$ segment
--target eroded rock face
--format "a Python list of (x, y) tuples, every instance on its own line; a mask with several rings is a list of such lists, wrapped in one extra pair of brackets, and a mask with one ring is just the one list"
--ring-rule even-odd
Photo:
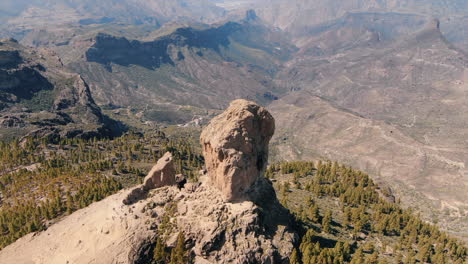
[(176, 172), (174, 167), (172, 154), (170, 152), (166, 152), (158, 161), (156, 165), (153, 167), (144, 180), (143, 187), (146, 191), (164, 186), (170, 186), (176, 184)]
[(153, 189), (159, 188), (165, 186), (170, 186), (178, 184), (176, 177), (176, 172), (174, 167), (172, 154), (170, 152), (166, 152), (157, 162), (145, 178), (143, 184), (133, 188), (128, 194), (122, 202), (127, 205), (132, 204), (142, 199), (146, 198), (148, 192)]
[(241, 99), (233, 101), (225, 112), (214, 118), (201, 134), (201, 142), (205, 159), (206, 166), (211, 184), (222, 192), (224, 200), (229, 201), (234, 201), (241, 200), (246, 198), (246, 192), (258, 178), (262, 176), (266, 168), (268, 157), (268, 145), (270, 140), (274, 133), (275, 127), (274, 119), (266, 109), (253, 102)]

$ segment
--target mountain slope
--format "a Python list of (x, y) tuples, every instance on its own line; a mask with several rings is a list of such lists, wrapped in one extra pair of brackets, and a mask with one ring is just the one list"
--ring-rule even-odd
[[(268, 142), (275, 129), (273, 118), (265, 109), (251, 102), (236, 99), (225, 113), (212, 120), (200, 136), (206, 167), (192, 182), (180, 181), (184, 175), (176, 175), (176, 164), (181, 164), (182, 159), (176, 161), (170, 151), (163, 155), (140, 185), (119, 192), (63, 218), (43, 231), (27, 235), (1, 250), (0, 259), (13, 263), (61, 263), (65, 261), (76, 263), (263, 263), (354, 263), (407, 262), (462, 263), (466, 261), (467, 249), (456, 240), (416, 216), (409, 210), (402, 209), (389, 189), (379, 187), (364, 173), (334, 162), (288, 162), (274, 163), (267, 170)], [(183, 146), (168, 148), (175, 153), (194, 153)], [(3, 216), (0, 227), (5, 233), (16, 224), (5, 222)], [(55, 196), (52, 207), (62, 204), (62, 197)], [(150, 145), (141, 146), (142, 138), (133, 138), (143, 151)], [(67, 208), (72, 199), (69, 193), (66, 199)], [(125, 140), (116, 140), (111, 143), (125, 144)], [(191, 164), (190, 156), (183, 159)], [(130, 143), (128, 149), (136, 149)]]
[[(239, 1), (239, 8), (252, 8), (258, 13), (260, 17), (269, 23), (291, 33), (293, 37), (303, 38), (305, 32), (317, 25), (343, 17), (350, 13), (365, 12), (385, 14), (400, 13), (426, 16), (430, 18), (437, 18), (443, 21), (444, 26), (442, 30), (449, 40), (458, 43), (460, 47), (465, 47), (468, 43), (468, 34), (461, 26), (465, 24), (466, 11), (468, 8), (467, 2), (463, 0), (449, 0), (443, 1), (431, 0), (427, 1), (409, 0), (401, 0), (397, 1), (389, 0), (351, 0), (346, 2), (335, 0), (295, 0), (291, 1), (275, 0), (252, 0), (250, 1)], [(376, 21), (378, 25), (380, 21)]]
[(422, 14), (439, 17), (445, 17), (457, 14), (462, 14), (468, 8), (468, 4), (464, 0), (444, 1), (438, 1), (434, 0), (426, 1), (409, 0), (397, 1), (385, 0), (381, 1), (371, 0), (353, 0), (344, 2), (333, 0), (315, 0), (311, 1), (301, 0), (288, 1), (276, 0), (260, 0), (256, 1), (250, 1), (256, 6), (256, 10), (263, 19), (281, 28), (293, 31), (320, 23), (338, 18), (349, 12), (381, 12), (383, 13), (394, 12)]
[[(279, 82), (297, 91), (269, 105), (272, 113), (279, 121), (279, 133), (276, 139), (278, 157), (290, 159), (321, 157), (338, 160), (370, 172), (375, 179), (387, 183), (400, 192), (404, 204), (426, 211), (426, 219), (432, 219), (445, 228), (454, 230), (465, 237), (467, 207), (466, 196), (468, 185), (466, 166), (468, 162), (466, 134), (467, 90), (467, 58), (465, 54), (448, 43), (438, 29), (438, 23), (434, 22), (425, 29), (402, 40), (376, 48), (364, 46), (348, 50), (344, 54), (330, 55), (310, 54), (291, 62), (279, 76)], [(445, 212), (438, 217), (440, 211)]]
[(4, 23), (3, 30), (12, 33), (30, 30), (43, 25), (52, 26), (65, 23), (77, 23), (84, 24), (105, 23), (114, 21), (135, 24), (161, 24), (168, 21), (179, 20), (188, 20), (204, 22), (212, 22), (217, 20), (225, 14), (224, 10), (207, 1), (180, 0), (172, 1), (150, 0), (151, 1), (133, 0), (126, 0), (82, 1), (71, 0), (51, 1), (38, 0), (30, 1), (21, 0), (17, 1), (6, 0), (0, 3), (0, 10), (5, 11), (0, 14), (0, 20)]
[(268, 107), (279, 123), (278, 132), (272, 144), (273, 156), (275, 160), (318, 159), (336, 159), (345, 164), (350, 164), (367, 172), (379, 183), (383, 183), (390, 186), (401, 199), (403, 205), (415, 208), (422, 213), (425, 220), (437, 222), (444, 230), (454, 231), (459, 236), (466, 237), (468, 234), (464, 233), (468, 224), (466, 220), (467, 209), (465, 201), (467, 188), (463, 156), (466, 152), (451, 152), (420, 143), (404, 134), (395, 126), (387, 123), (366, 118), (335, 105), (320, 98), (301, 92), (297, 92), (275, 102)]
[[(181, 263), (193, 262), (202, 263), (286, 263), (298, 238), (292, 215), (278, 201), (271, 182), (263, 177), (266, 167), (269, 140), (274, 132), (274, 121), (267, 111), (254, 103), (241, 100), (232, 103), (228, 111), (211, 122), (212, 127), (224, 126), (224, 130), (204, 130), (208, 140), (203, 146), (217, 146), (230, 156), (223, 157), (208, 148), (203, 150), (205, 159), (214, 162), (205, 170), (201, 170), (197, 181), (187, 183), (189, 175), (176, 175), (176, 167), (182, 167), (182, 160), (169, 152), (162, 156), (140, 185), (120, 192), (66, 217), (43, 232), (26, 236), (0, 251), (0, 259), (11, 263), (61, 263), (65, 261), (76, 263), (149, 263), (153, 262), (164, 263), (172, 262)], [(225, 195), (228, 189), (236, 193), (236, 201), (227, 200)], [(10, 222), (0, 224), (1, 229), (15, 224)], [(21, 248), (25, 249), (26, 254), (15, 254)], [(183, 150), (172, 147), (171, 152), (178, 153)], [(232, 136), (239, 131), (243, 132), (242, 137)], [(58, 196), (53, 203), (60, 203), (62, 197)], [(244, 181), (241, 189), (236, 185), (240, 181)], [(241, 165), (236, 158), (243, 159), (245, 163)], [(53, 237), (53, 243), (44, 243)], [(258, 138), (265, 138), (260, 142), (254, 142)], [(72, 198), (67, 195), (67, 204)]]
[[(57, 46), (57, 50), (61, 50), (68, 67), (82, 76), (90, 86), (94, 97), (99, 104), (133, 108), (143, 112), (147, 119), (177, 123), (190, 121), (193, 115), (190, 111), (199, 111), (195, 109), (219, 109), (227, 105), (229, 101), (238, 98), (248, 98), (267, 103), (283, 92), (272, 84), (273, 75), (280, 70), (282, 64), (295, 49), (281, 34), (265, 26), (254, 17), (237, 22), (231, 22), (211, 27), (179, 27), (153, 40), (139, 41), (99, 33), (90, 39), (77, 37), (71, 40), (66, 47)], [(181, 107), (193, 109), (185, 113), (178, 111)]]
[[(468, 107), (466, 103), (466, 71), (468, 60), (465, 54), (449, 44), (441, 34), (436, 21), (420, 32), (381, 49), (376, 48), (351, 50), (342, 56), (303, 57), (289, 63), (288, 68), (278, 75), (279, 80), (289, 86), (307, 90), (314, 94), (332, 101), (341, 107), (354, 111), (368, 118), (380, 120), (395, 124), (418, 141), (453, 148), (464, 144), (462, 135), (466, 134), (464, 127), (464, 113)], [(446, 135), (455, 136), (449, 139)]]
[(66, 71), (58, 58), (52, 54), (26, 49), (13, 40), (0, 41), (0, 121), (3, 139), (13, 136), (17, 137), (29, 133), (33, 135), (54, 137), (58, 136), (71, 137), (111, 136), (120, 133), (121, 128), (113, 121), (103, 115), (91, 96), (89, 88), (80, 76)]

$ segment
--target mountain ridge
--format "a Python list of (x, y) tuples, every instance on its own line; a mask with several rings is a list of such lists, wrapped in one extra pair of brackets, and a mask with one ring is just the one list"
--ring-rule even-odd
[(0, 42), (1, 64), (0, 73), (3, 77), (0, 85), (1, 89), (0, 96), (2, 108), (0, 112), (2, 122), (2, 136), (10, 136), (19, 129), (31, 135), (54, 137), (85, 137), (118, 135), (123, 128), (116, 122), (103, 115), (99, 107), (95, 104), (88, 86), (79, 75), (66, 71), (58, 58), (51, 54), (26, 49), (13, 40), (5, 40)]

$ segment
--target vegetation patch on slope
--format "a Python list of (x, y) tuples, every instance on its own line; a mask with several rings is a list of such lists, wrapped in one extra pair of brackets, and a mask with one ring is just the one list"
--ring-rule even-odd
[(466, 263), (468, 251), (462, 243), (442, 232), (435, 226), (424, 222), (410, 210), (403, 209), (387, 189), (383, 189), (378, 186), (364, 173), (336, 163), (318, 161), (317, 163), (309, 162), (286, 162), (274, 164), (268, 169), (266, 176), (272, 179), (279, 194), (280, 201), (293, 212), (302, 227), (303, 235), (301, 243), (291, 257), (291, 264), (303, 263), (462, 263)]
[(171, 151), (175, 158), (177, 171), (196, 181), (194, 171), (201, 169), (202, 159), (187, 141), (181, 139), (169, 140), (161, 131), (145, 135), (133, 133), (112, 140), (106, 139), (97, 140), (69, 139), (62, 140), (56, 145), (41, 139), (29, 138), (21, 142), (17, 140), (8, 143), (0, 142), (0, 234), (0, 247), (1, 249), (27, 233), (43, 230), (60, 217), (87, 206), (93, 202), (98, 201), (116, 192), (121, 189), (141, 182), (146, 173), (165, 151)]

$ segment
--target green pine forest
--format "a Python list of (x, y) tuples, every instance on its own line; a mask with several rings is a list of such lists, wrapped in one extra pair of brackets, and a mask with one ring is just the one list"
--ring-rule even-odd
[[(311, 162), (284, 162), (271, 164), (264, 175), (272, 181), (281, 203), (293, 213), (301, 239), (290, 257), (291, 264), (334, 263), (449, 263), (466, 264), (468, 251), (464, 244), (441, 231), (437, 227), (422, 221), (414, 211), (403, 208), (387, 189), (379, 187), (364, 173), (330, 161)], [(197, 174), (204, 164), (195, 136), (167, 136), (161, 131), (144, 133), (130, 133), (114, 139), (64, 139), (55, 143), (33, 138), (0, 143), (0, 249), (29, 233), (43, 230), (64, 216), (130, 186), (141, 183), (146, 174), (160, 157), (168, 150), (174, 154), (177, 172), (187, 176), (190, 181), (197, 181)], [(174, 263), (190, 263), (189, 249), (184, 246), (185, 235), (180, 232), (175, 248), (166, 248), (164, 243), (173, 226), (169, 222), (158, 227), (158, 238), (155, 244), (152, 264)], [(168, 204), (165, 209), (167, 218), (176, 211), (176, 204)]]
[(31, 138), (9, 142), (0, 142), (0, 249), (13, 242), (27, 233), (44, 230), (49, 225), (61, 217), (102, 199), (126, 187), (141, 183), (147, 172), (166, 151), (171, 151), (174, 155), (177, 173), (182, 173), (195, 182), (195, 176), (203, 164), (203, 159), (191, 148), (193, 144), (181, 138), (168, 139), (162, 131), (143, 135), (139, 133), (131, 133), (115, 139), (95, 139), (91, 140), (75, 139), (65, 139), (58, 142), (48, 142), (44, 140)]
[(296, 220), (300, 224), (303, 236), (300, 243), (291, 256), (291, 264), (339, 263), (366, 264), (403, 263), (407, 264), (420, 263), (454, 263), (461, 264), (466, 263), (468, 251), (462, 242), (450, 237), (435, 226), (424, 222), (411, 210), (402, 208), (398, 201), (394, 202), (389, 191), (378, 186), (363, 172), (332, 162), (289, 162), (272, 164), (265, 174), (273, 181), (280, 202), (294, 213)]

